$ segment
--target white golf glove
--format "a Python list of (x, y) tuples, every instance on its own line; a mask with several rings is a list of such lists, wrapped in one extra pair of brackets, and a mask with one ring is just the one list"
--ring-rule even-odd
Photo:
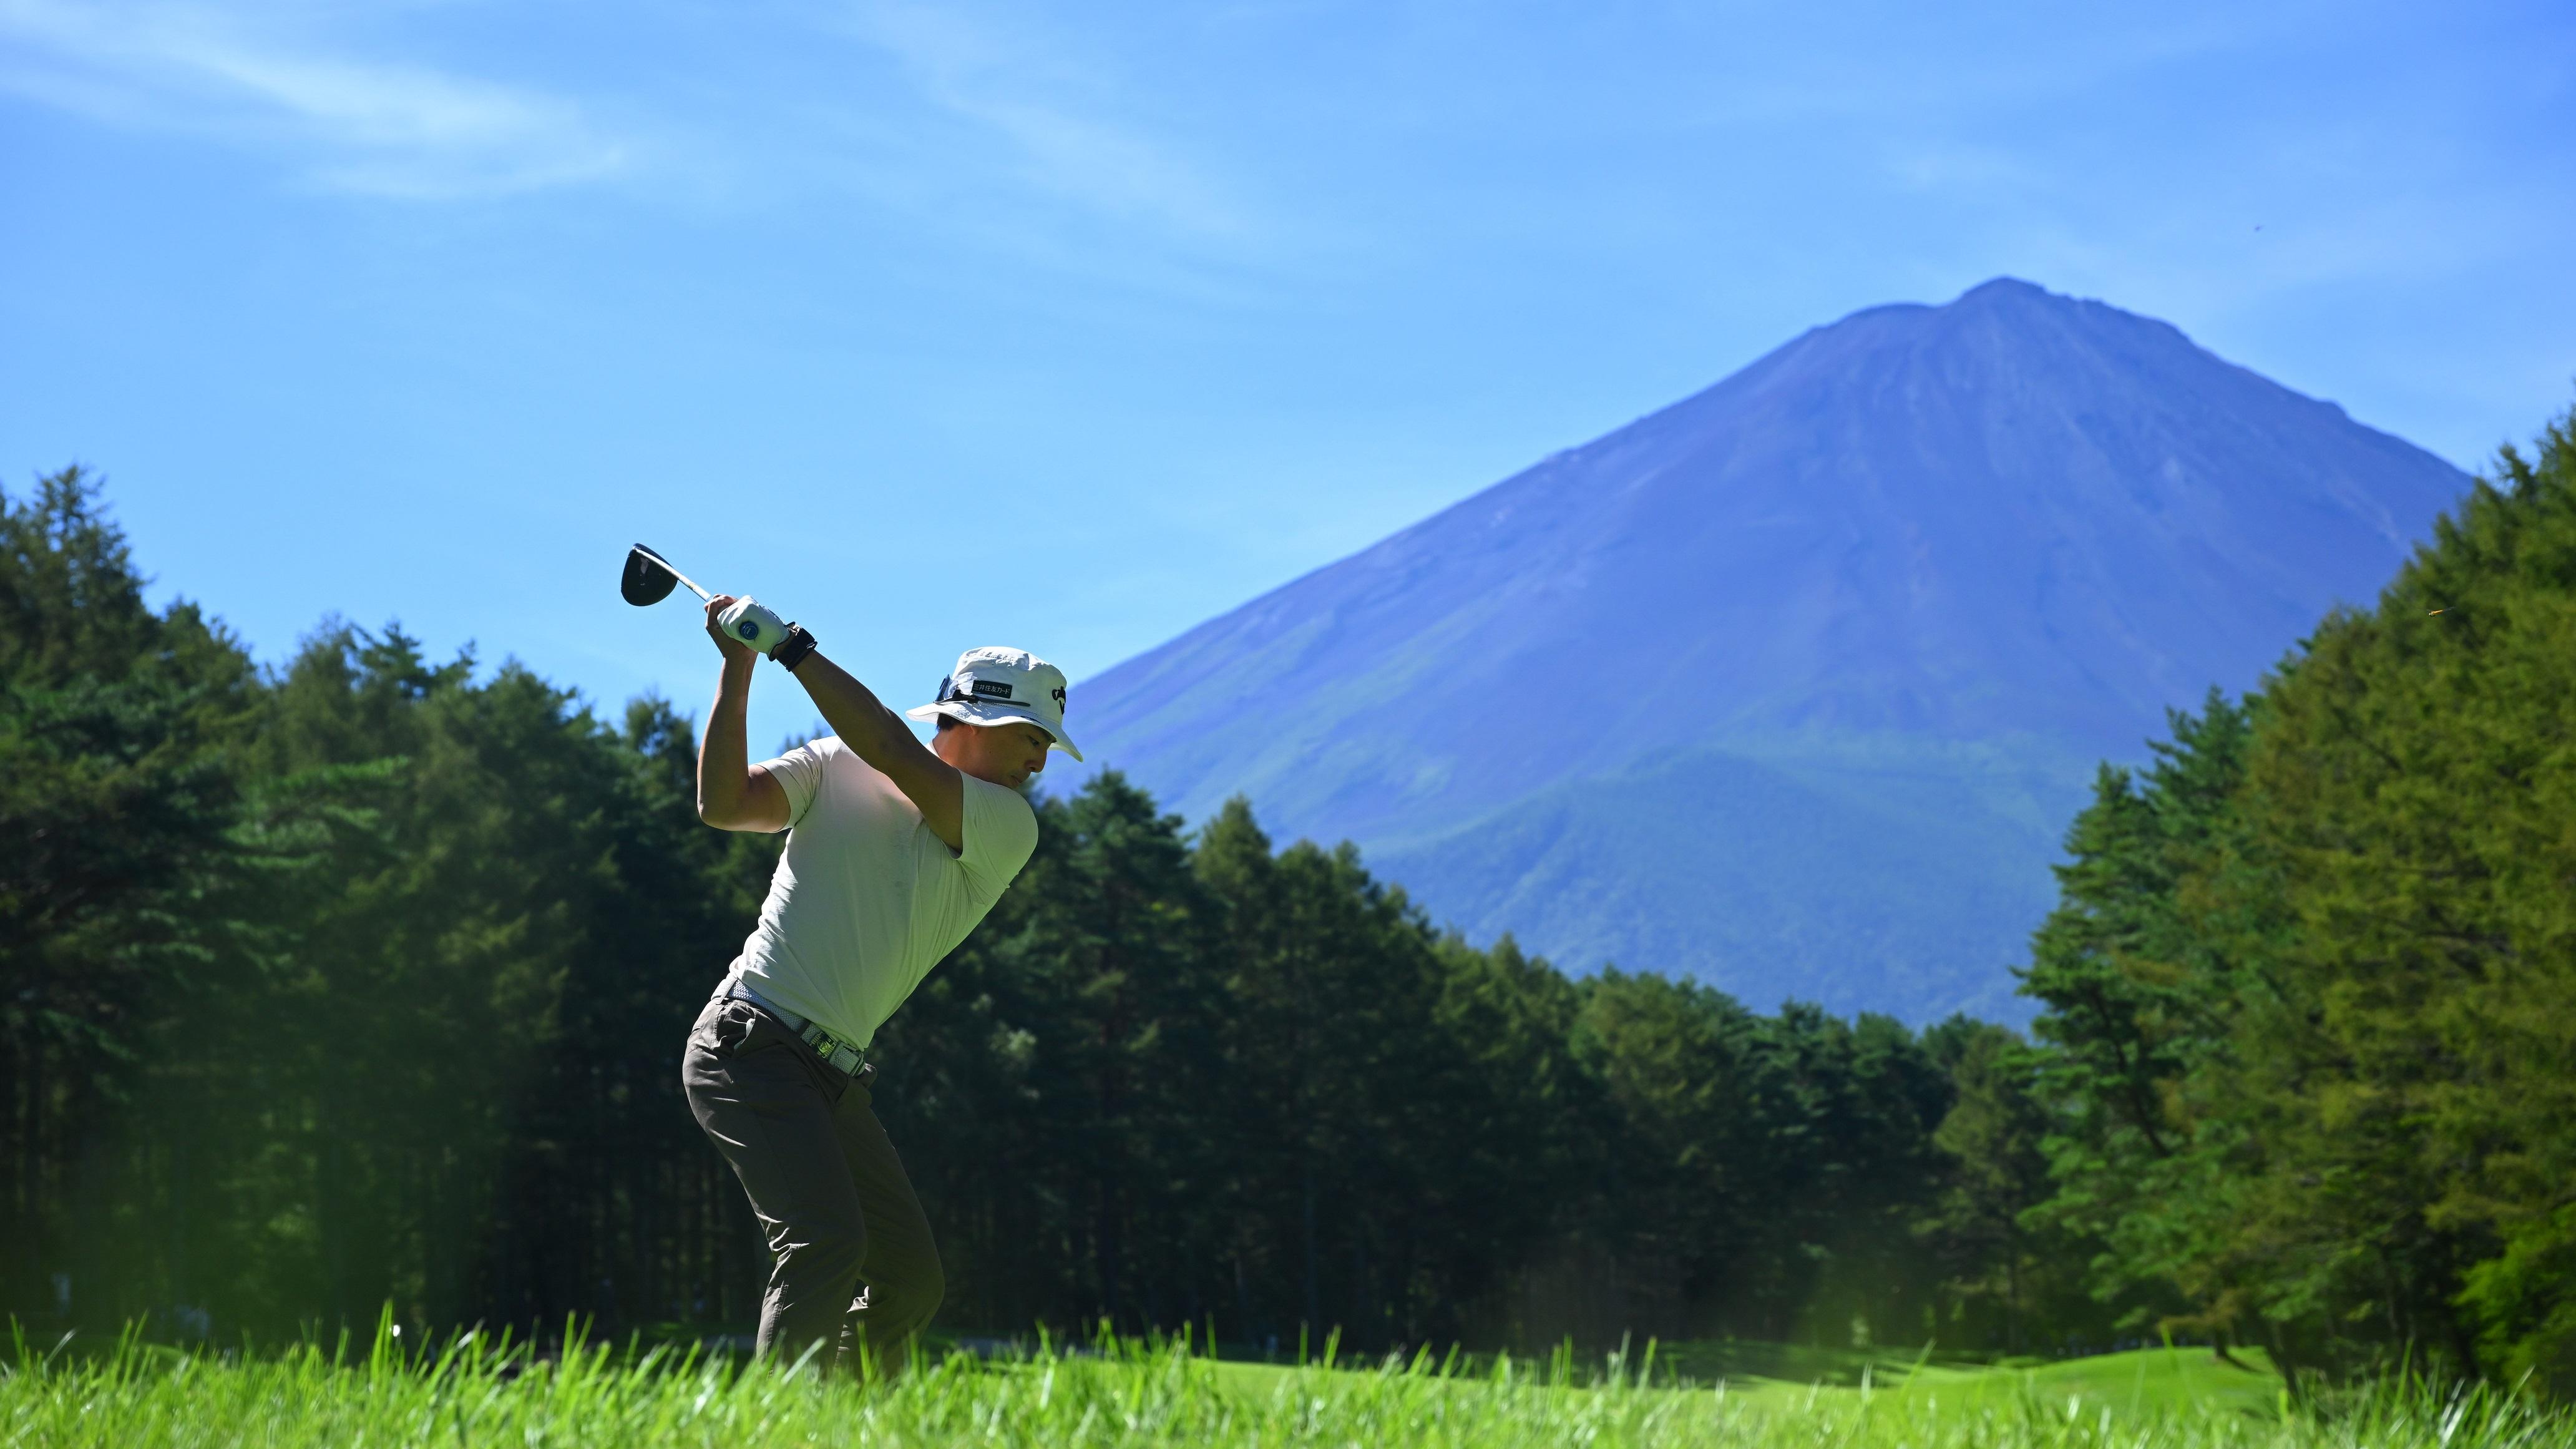
[(718, 624), (731, 637), (765, 655), (769, 654), (785, 639), (788, 626), (776, 613), (749, 596), (737, 599), (718, 614)]

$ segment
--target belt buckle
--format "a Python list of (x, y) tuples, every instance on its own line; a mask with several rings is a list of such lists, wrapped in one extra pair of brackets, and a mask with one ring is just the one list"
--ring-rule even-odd
[[(826, 1065), (849, 1076), (856, 1077), (865, 1065), (864, 1055), (855, 1047), (820, 1027), (810, 1027), (804, 1038)], [(854, 1065), (843, 1069), (835, 1058), (845, 1050), (854, 1058)]]

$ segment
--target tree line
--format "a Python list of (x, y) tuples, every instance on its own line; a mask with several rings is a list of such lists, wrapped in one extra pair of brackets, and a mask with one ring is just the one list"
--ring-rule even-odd
[[(9, 1169), (0, 1305), (24, 1318), (267, 1334), (371, 1318), (385, 1301), (423, 1323), (592, 1321), (608, 1330), (749, 1320), (764, 1258), (751, 1218), (676, 1091), (682, 1037), (754, 918), (777, 843), (705, 829), (693, 819), (691, 723), (662, 700), (637, 700), (613, 723), (521, 667), (431, 660), (404, 634), (329, 623), (272, 671), (191, 603), (156, 611), (92, 480), (72, 470), (4, 509), (0, 815), (12, 844), (0, 889), (0, 1047)], [(1112, 774), (1068, 798), (1043, 798), (1040, 852), (998, 910), (880, 1035), (880, 1104), (942, 1231), (954, 1329), (1194, 1327), (1232, 1343), (1544, 1343), (1643, 1334), (2040, 1343), (2048, 1330), (1990, 1292), (1988, 1226), (1947, 1215), (1957, 1156), (1937, 1141), (1958, 1087), (2013, 1038), (1968, 1020), (1927, 1030), (1792, 1006), (1768, 1017), (1686, 980), (1612, 970), (1578, 982), (1504, 941), (1482, 950), (1441, 931), (1349, 849), (1271, 842), (1240, 800), (1196, 832)]]
[(2265, 1344), (2278, 1362), (2332, 1369), (2425, 1359), (2576, 1393), (2576, 430), (2574, 411), (2546, 429), (2532, 457), (2508, 448), (2369, 608), (2337, 611), (2253, 694), (2180, 716), (2144, 771), (2105, 770), (2069, 836), (2060, 907), (2037, 934), (2023, 989), (2043, 1001), (2037, 1049), (2018, 1055), (2029, 1096), (2049, 1107), (2048, 1188), (2024, 1220), (2090, 1246), (2085, 1286), (2098, 1298), (2133, 1298), (2164, 1322)]
[[(2180, 716), (2144, 771), (2104, 770), (2023, 979), (2041, 1008), (2032, 1037), (1962, 1018), (1922, 1029), (1790, 1003), (1772, 1014), (1651, 969), (1572, 976), (1502, 940), (1481, 948), (1444, 931), (1349, 848), (1272, 841), (1240, 799), (1193, 831), (1115, 774), (1043, 802), (1040, 852), (998, 909), (879, 1035), (879, 1105), (927, 1200), (949, 1269), (948, 1330), (1192, 1328), (1229, 1343), (1512, 1346), (1719, 1337), (2047, 1354), (2172, 1332), (2266, 1345), (2282, 1363), (2341, 1371), (2408, 1354), (2576, 1384), (2576, 745), (2576, 444), (2559, 424), (2530, 461), (2510, 450), (2371, 610), (2334, 615), (2253, 695)], [(519, 666), (431, 660), (403, 633), (330, 623), (269, 670), (194, 604), (155, 610), (91, 479), (71, 469), (0, 505), (0, 1069), (7, 1081), (0, 1307), (27, 1320), (266, 1335), (371, 1318), (386, 1301), (412, 1321), (681, 1330), (748, 1321), (765, 1256), (744, 1204), (677, 1093), (680, 1040), (756, 912), (776, 842), (703, 829), (692, 815), (691, 721), (649, 697), (611, 721)]]

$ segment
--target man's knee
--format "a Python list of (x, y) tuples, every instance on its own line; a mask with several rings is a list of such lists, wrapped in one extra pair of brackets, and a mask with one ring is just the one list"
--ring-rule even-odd
[(763, 1308), (758, 1348), (763, 1356), (791, 1363), (819, 1351), (828, 1365), (865, 1257), (865, 1232), (862, 1224), (808, 1220), (798, 1222), (793, 1233), (782, 1231), (772, 1236), (773, 1266)]
[(870, 1309), (880, 1313), (890, 1328), (898, 1332), (914, 1332), (927, 1325), (945, 1298), (944, 1269), (935, 1256), (901, 1266), (899, 1271), (883, 1273), (869, 1285)]
[(926, 1325), (944, 1300), (946, 1285), (943, 1266), (934, 1257), (928, 1263), (917, 1285), (917, 1322)]

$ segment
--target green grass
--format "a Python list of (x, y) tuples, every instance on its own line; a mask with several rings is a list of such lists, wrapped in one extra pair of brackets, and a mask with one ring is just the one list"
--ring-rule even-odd
[[(1714, 1396), (1722, 1385), (1729, 1396), (1773, 1406), (1785, 1397), (1828, 1405), (1842, 1403), (1900, 1404), (1910, 1414), (2042, 1406), (2056, 1414), (2110, 1411), (2117, 1422), (2155, 1417), (2247, 1415), (2276, 1419), (2281, 1415), (2283, 1385), (2259, 1351), (2240, 1350), (2233, 1364), (2202, 1348), (2176, 1348), (2117, 1353), (2063, 1362), (2005, 1368), (1885, 1358), (1859, 1353), (1769, 1344), (1732, 1343), (1683, 1346), (1634, 1371), (1652, 1373), (1656, 1385), (1681, 1383)], [(1261, 1364), (1223, 1363), (1213, 1369), (1218, 1383), (1237, 1393), (1263, 1395), (1302, 1370)]]
[(578, 1349), (547, 1363), (470, 1342), (430, 1362), (412, 1362), (384, 1342), (373, 1354), (344, 1364), (311, 1347), (271, 1358), (225, 1359), (127, 1345), (92, 1357), (25, 1355), (0, 1374), (0, 1446), (466, 1446), (763, 1449), (767, 1446), (1360, 1446), (1371, 1449), (1682, 1445), (2102, 1449), (2361, 1449), (2576, 1449), (2576, 1415), (2486, 1388), (2445, 1395), (2422, 1385), (2380, 1387), (2327, 1410), (2281, 1409), (2276, 1379), (2229, 1369), (2274, 1391), (2247, 1395), (2225, 1377), (2204, 1384), (2207, 1351), (2117, 1355), (2023, 1371), (1925, 1367), (1882, 1389), (1874, 1369), (1860, 1387), (1767, 1380), (1668, 1388), (1505, 1364), (1473, 1376), (1444, 1375), (1426, 1359), (1359, 1370), (1220, 1363), (1164, 1347), (1002, 1364), (955, 1356), (886, 1387), (831, 1385), (681, 1356)]
[(2235, 1364), (2218, 1358), (2205, 1348), (2170, 1348), (2110, 1354), (2021, 1369), (1987, 1369), (1967, 1373), (1930, 1368), (1904, 1385), (1909, 1392), (1958, 1395), (1960, 1402), (1986, 1402), (1998, 1397), (2025, 1397), (2052, 1403), (2071, 1399), (2124, 1416), (2152, 1411), (2191, 1412), (2277, 1413), (2283, 1385), (2260, 1350), (2239, 1350)]

